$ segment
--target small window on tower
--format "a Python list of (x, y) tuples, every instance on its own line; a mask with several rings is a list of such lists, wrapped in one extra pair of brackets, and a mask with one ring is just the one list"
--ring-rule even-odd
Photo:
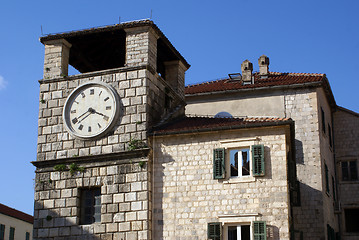
[(81, 199), (80, 220), (80, 224), (91, 224), (95, 222), (101, 222), (101, 189), (99, 188), (91, 188), (89, 189), (82, 189), (81, 192)]

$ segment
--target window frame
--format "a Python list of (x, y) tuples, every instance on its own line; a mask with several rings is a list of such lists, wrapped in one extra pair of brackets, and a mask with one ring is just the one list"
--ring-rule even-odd
[[(80, 225), (88, 225), (101, 222), (101, 187), (92, 187), (90, 188), (84, 188), (80, 189), (80, 206), (79, 221)], [(91, 202), (92, 202), (90, 206), (86, 204), (87, 196), (83, 196), (87, 193), (91, 194), (90, 198)], [(90, 214), (85, 214), (86, 208), (91, 210)], [(99, 214), (96, 214), (96, 208), (99, 208), (100, 212)], [(88, 219), (89, 216), (91, 216), (91, 220)], [(99, 215), (99, 220), (97, 220), (96, 216), (98, 217)], [(99, 200), (99, 204), (95, 204), (98, 203)]]
[[(348, 217), (347, 211), (354, 210), (358, 211), (358, 216), (359, 214), (359, 208), (357, 207), (353, 207), (355, 208), (345, 208), (343, 212), (344, 212), (344, 224), (345, 232), (348, 233), (355, 233), (355, 234), (359, 233), (359, 231), (348, 231), (348, 225), (346, 224), (350, 224), (348, 222), (352, 223), (354, 222), (358, 222), (356, 221), (350, 221), (351, 220), (346, 218)], [(348, 219), (349, 221), (347, 221)]]
[[(246, 179), (244, 178), (249, 178), (253, 177), (253, 165), (252, 160), (251, 147), (239, 147), (237, 148), (228, 148), (227, 151), (228, 152), (227, 156), (226, 172), (228, 172), (228, 179), (232, 179), (241, 178)], [(239, 173), (239, 169), (242, 169), (243, 167), (243, 161), (242, 159), (240, 167), (238, 164), (238, 174), (237, 176), (232, 176), (231, 167), (232, 154), (230, 153), (233, 151), (238, 151), (238, 153), (243, 151), (244, 149), (247, 153), (247, 157), (249, 161), (249, 174), (244, 176), (242, 170), (240, 175)]]
[(325, 182), (326, 192), (329, 196), (330, 193), (330, 189), (329, 178), (329, 169), (326, 163), (324, 161), (325, 173)]
[(321, 119), (322, 127), (322, 131), (325, 135), (326, 131), (325, 121), (326, 123), (325, 118), (325, 113), (322, 107), (320, 108), (321, 110)]
[[(359, 181), (358, 170), (358, 163), (356, 159), (346, 159), (348, 160), (344, 160), (340, 161), (340, 172), (341, 178), (339, 179), (343, 182), (354, 182)], [(355, 172), (356, 174), (355, 179), (353, 178), (351, 169), (350, 164), (352, 162), (356, 163), (355, 164)], [(348, 177), (347, 179), (344, 179), (343, 168), (343, 163), (346, 163), (347, 165), (346, 169), (347, 173), (346, 173)]]

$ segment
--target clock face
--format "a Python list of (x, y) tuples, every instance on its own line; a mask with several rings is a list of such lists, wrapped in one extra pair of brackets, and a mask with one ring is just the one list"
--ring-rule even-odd
[(64, 105), (63, 117), (64, 123), (68, 131), (73, 135), (80, 138), (87, 139), (103, 136), (107, 132), (114, 127), (119, 116), (119, 100), (116, 91), (108, 85), (102, 82), (90, 82), (81, 85), (74, 90), (69, 96)]

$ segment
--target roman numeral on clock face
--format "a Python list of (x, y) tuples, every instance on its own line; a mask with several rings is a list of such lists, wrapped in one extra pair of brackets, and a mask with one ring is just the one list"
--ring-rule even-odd
[(83, 125), (82, 124), (77, 128), (80, 130), (84, 129), (83, 128)]
[(109, 100), (109, 97), (107, 97), (103, 100), (105, 101)]

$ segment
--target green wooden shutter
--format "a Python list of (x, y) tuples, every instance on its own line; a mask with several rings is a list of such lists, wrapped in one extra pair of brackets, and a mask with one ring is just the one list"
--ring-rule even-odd
[(264, 152), (264, 145), (253, 145), (252, 148), (252, 154), (253, 172), (253, 176), (263, 176), (265, 175), (265, 171)]
[(214, 179), (221, 179), (225, 178), (225, 150), (224, 148), (220, 148), (218, 149), (214, 149), (213, 154), (213, 175)]
[(221, 236), (221, 224), (218, 222), (211, 222), (213, 223), (208, 223), (208, 230), (207, 228), (208, 234), (208, 239), (216, 240), (220, 240)]
[(266, 222), (262, 221), (255, 221), (254, 223), (253, 221), (253, 226), (254, 240), (265, 240), (267, 239), (266, 234)]

